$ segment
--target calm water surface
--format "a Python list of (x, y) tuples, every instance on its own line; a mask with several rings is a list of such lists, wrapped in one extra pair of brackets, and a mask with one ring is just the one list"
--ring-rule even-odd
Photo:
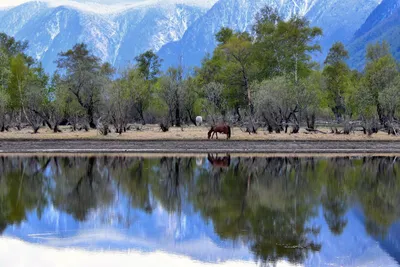
[[(182, 258), (196, 264), (228, 265), (238, 263), (248, 266), (260, 265), (349, 266), (399, 266), (400, 258), (400, 161), (393, 157), (313, 158), (243, 158), (211, 155), (207, 157), (190, 158), (164, 157), (152, 158), (120, 157), (0, 157), (0, 249), (9, 249), (8, 253), (0, 253), (0, 266), (15, 266), (15, 258), (20, 257), (28, 260), (28, 265), (35, 266), (35, 255), (57, 253), (78, 253), (102, 256), (107, 255), (137, 255), (141, 257), (161, 255)], [(21, 263), (19, 258), (20, 266), (27, 266), (27, 262)], [(54, 259), (61, 261), (59, 255)]]

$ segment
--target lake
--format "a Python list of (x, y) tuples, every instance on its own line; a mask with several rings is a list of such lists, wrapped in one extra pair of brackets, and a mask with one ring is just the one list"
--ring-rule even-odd
[(0, 156), (0, 266), (134, 266), (148, 266), (156, 264), (163, 266), (245, 266), (268, 265), (291, 266), (400, 266), (400, 161), (395, 157), (238, 157), (220, 154), (193, 157), (163, 156), (146, 157), (124, 156), (80, 156), (62, 157), (40, 156)]

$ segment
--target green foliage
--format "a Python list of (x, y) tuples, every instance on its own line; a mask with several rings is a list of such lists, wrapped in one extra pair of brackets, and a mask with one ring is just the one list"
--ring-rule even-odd
[[(373, 45), (368, 46), (367, 53), (367, 63), (363, 80), (363, 85), (367, 91), (368, 95), (370, 95), (372, 104), (375, 106), (379, 119), (382, 124), (390, 123), (394, 115), (393, 104), (385, 102), (389, 100), (386, 96), (389, 94), (393, 96), (393, 88), (390, 88), (395, 79), (399, 74), (398, 64), (390, 53), (388, 44), (384, 42), (383, 44), (378, 43)], [(388, 105), (392, 108), (387, 109)]]
[(159, 58), (153, 51), (149, 50), (135, 58), (137, 65), (138, 70), (144, 78), (148, 81), (154, 81), (159, 74), (160, 74), (160, 69), (162, 60), (159, 59)]
[(96, 127), (94, 120), (96, 113), (101, 112), (98, 109), (102, 99), (101, 100), (102, 91), (110, 82), (111, 75), (114, 73), (109, 63), (102, 64), (99, 58), (96, 57), (90, 52), (85, 44), (77, 44), (72, 49), (62, 53), (61, 52), (57, 61), (57, 66), (60, 76), (60, 80), (64, 85), (76, 99), (83, 109), (85, 109), (88, 123), (92, 129)]
[(335, 116), (337, 121), (342, 120), (346, 114), (349, 114), (349, 109), (348, 105), (349, 99), (353, 85), (351, 79), (351, 71), (347, 65), (346, 60), (348, 57), (348, 53), (345, 49), (343, 43), (335, 43), (331, 48), (325, 61), (326, 66), (323, 71), (323, 75), (325, 79), (326, 88), (328, 100), (328, 104)]
[(220, 43), (218, 44), (223, 45), (227, 43), (231, 39), (234, 34), (233, 30), (229, 28), (223, 27), (216, 35), (216, 40)]
[(296, 82), (301, 78), (305, 77), (309, 74), (313, 64), (311, 60), (311, 54), (320, 50), (320, 46), (314, 41), (318, 36), (322, 35), (322, 30), (315, 27), (310, 27), (309, 21), (304, 18), (297, 17), (293, 17), (288, 21), (283, 21), (279, 16), (276, 10), (266, 7), (256, 16), (256, 23), (253, 28), (256, 35), (254, 46), (254, 55), (253, 59), (260, 69), (259, 80), (282, 75), (288, 75)]

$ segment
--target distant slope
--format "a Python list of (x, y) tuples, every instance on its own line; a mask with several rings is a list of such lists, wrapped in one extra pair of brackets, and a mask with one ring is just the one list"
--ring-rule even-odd
[(357, 31), (353, 37), (357, 38), (365, 34), (371, 30), (381, 22), (383, 21), (392, 15), (396, 10), (396, 9), (400, 7), (400, 0), (384, 0), (371, 14), (364, 23)]
[(322, 27), (324, 35), (320, 40), (320, 44), (322, 48), (322, 53), (316, 59), (322, 63), (333, 43), (340, 41), (346, 44), (351, 41), (354, 34), (365, 21), (374, 9), (380, 4), (381, 0), (323, 0), (316, 3), (306, 16), (311, 22), (313, 26)]
[(366, 49), (369, 43), (381, 42), (385, 39), (391, 46), (392, 52), (396, 58), (400, 60), (400, 0), (384, 0), (371, 15), (356, 33), (353, 40), (349, 43), (348, 48), (351, 56), (350, 65), (355, 68), (360, 69), (364, 68)]
[(180, 41), (167, 44), (160, 50), (159, 55), (165, 59), (165, 66), (176, 65), (181, 62), (185, 66), (192, 66), (199, 65), (202, 59), (206, 53), (211, 53), (216, 46), (215, 35), (221, 27), (227, 26), (239, 31), (250, 30), (255, 15), (260, 9), (266, 5), (272, 6), (278, 8), (283, 17), (288, 18), (295, 14), (304, 15), (311, 21), (312, 25), (321, 27), (324, 31), (324, 35), (320, 41), (324, 53), (316, 55), (317, 60), (324, 58), (331, 45), (336, 41), (341, 41), (346, 43), (351, 40), (354, 33), (367, 18), (380, 2), (382, 0), (315, 0), (311, 1), (303, 0), (292, 1), (282, 0), (220, 0), (201, 18), (197, 21), (189, 28)]
[(295, 1), (279, 0), (220, 0), (202, 17), (198, 20), (189, 28), (180, 41), (165, 45), (159, 52), (160, 57), (164, 59), (166, 67), (175, 65), (182, 63), (185, 67), (189, 67), (199, 65), (201, 61), (207, 53), (211, 54), (216, 46), (215, 35), (222, 27), (229, 27), (239, 31), (250, 31), (254, 20), (255, 15), (259, 12), (261, 8), (267, 5), (277, 8), (286, 19), (295, 14), (299, 14), (304, 15), (316, 1), (309, 1), (299, 0)]

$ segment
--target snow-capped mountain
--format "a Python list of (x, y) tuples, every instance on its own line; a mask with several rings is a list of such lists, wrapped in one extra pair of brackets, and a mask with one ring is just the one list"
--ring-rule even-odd
[(52, 72), (55, 68), (54, 60), (60, 52), (72, 48), (75, 43), (82, 42), (87, 43), (94, 53), (103, 60), (111, 63), (120, 68), (133, 60), (135, 56), (149, 49), (157, 51), (167, 43), (179, 40), (190, 25), (206, 12), (204, 8), (180, 4), (164, 5), (151, 5), (132, 8), (120, 12), (102, 13), (95, 13), (71, 6), (56, 6), (42, 2), (30, 2), (5, 11), (0, 20), (0, 32), (4, 32), (19, 39), (28, 40), (30, 44), (29, 53), (35, 58), (42, 61), (47, 71)]
[(284, 18), (288, 18), (296, 14), (305, 15), (318, 0), (298, 0), (294, 1), (290, 0), (220, 0), (202, 17), (191, 26), (180, 41), (165, 45), (159, 52), (160, 57), (163, 58), (167, 66), (172, 65), (182, 64), (186, 67), (189, 66), (198, 65), (203, 57), (208, 53), (212, 53), (216, 45), (215, 34), (219, 31), (221, 27), (229, 27), (239, 31), (250, 31), (253, 23), (255, 15), (259, 12), (261, 8), (267, 5), (278, 9)]
[(308, 17), (313, 25), (323, 27), (324, 35), (320, 41), (325, 53), (334, 41), (349, 41), (374, 9), (380, 4), (381, 0), (219, 0), (213, 5), (216, 0), (202, 1), (190, 1), (190, 3), (202, 2), (204, 4), (177, 4), (178, 0), (169, 0), (165, 1), (151, 0), (151, 4), (144, 3), (124, 6), (118, 5), (109, 6), (71, 2), (47, 0), (53, 2), (31, 2), (6, 10), (0, 11), (0, 30), (19, 39), (29, 40), (30, 44), (29, 53), (37, 59), (42, 60), (47, 71), (52, 72), (55, 68), (54, 62), (59, 52), (69, 49), (78, 42), (86, 42), (96, 55), (118, 67), (126, 66), (137, 55), (149, 49), (154, 49), (164, 60), (164, 68), (182, 63), (186, 67), (196, 66), (207, 53), (212, 53), (216, 45), (215, 35), (223, 25), (241, 31), (250, 30), (256, 13), (263, 7), (267, 5), (277, 8), (283, 17), (287, 19), (296, 14)]
[(268, 5), (277, 8), (284, 18), (288, 18), (295, 14), (307, 17), (313, 26), (322, 27), (324, 34), (320, 41), (323, 51), (319, 58), (324, 58), (331, 45), (336, 41), (348, 42), (355, 32), (381, 0), (351, 0), (347, 1), (337, 0), (298, 0), (294, 1), (282, 0), (220, 0), (201, 18), (192, 25), (179, 42), (166, 44), (159, 52), (160, 56), (165, 59), (166, 65), (175, 65), (182, 62), (184, 66), (189, 66), (198, 65), (206, 53), (211, 53), (216, 46), (215, 35), (221, 27), (227, 26), (239, 31), (250, 30), (255, 15), (263, 6)]

